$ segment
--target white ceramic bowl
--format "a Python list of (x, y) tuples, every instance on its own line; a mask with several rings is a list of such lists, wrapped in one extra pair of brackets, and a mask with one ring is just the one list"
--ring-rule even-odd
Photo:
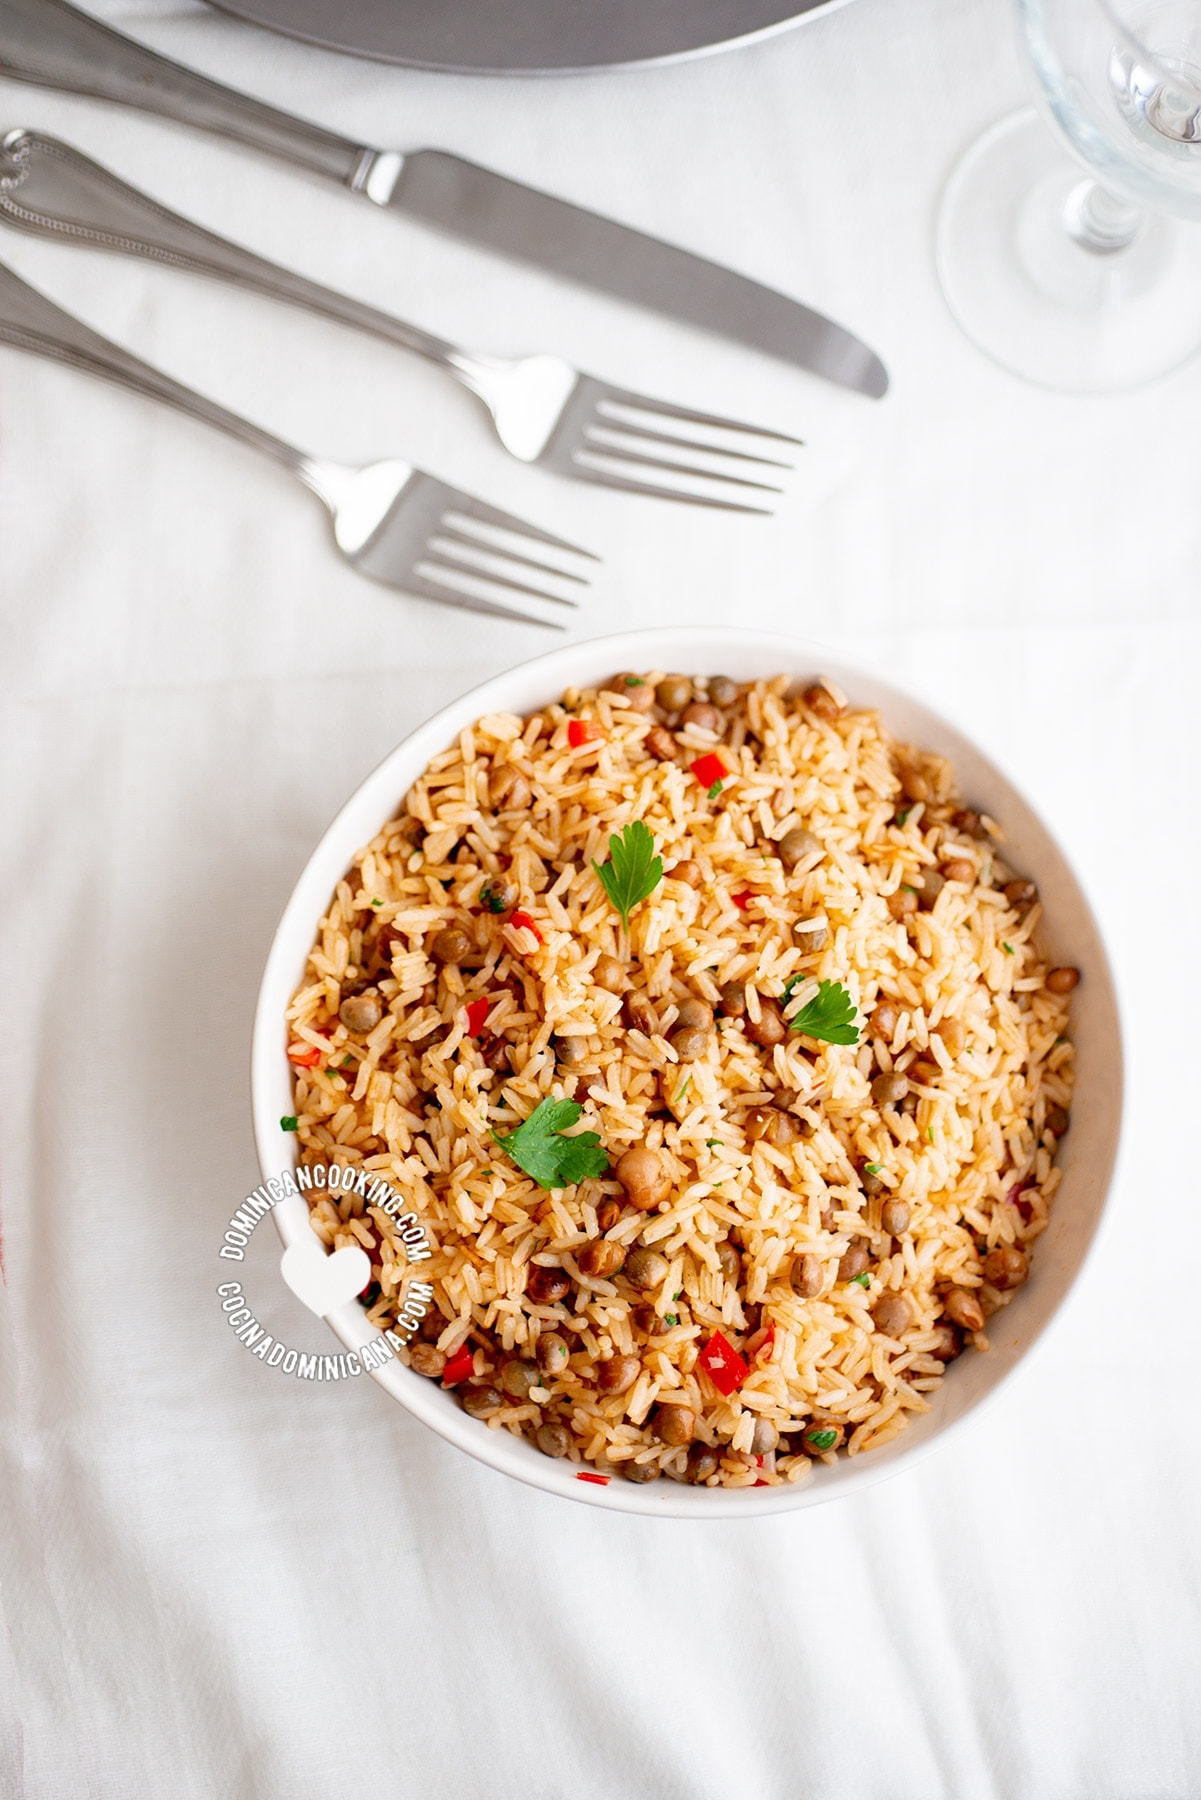
[[(893, 734), (951, 758), (966, 797), (1002, 821), (1013, 862), (1037, 882), (1046, 912), (1041, 934), (1054, 959), (1080, 966), (1084, 977), (1073, 999), (1073, 1034), (1079, 1055), (1071, 1132), (1061, 1147), (1063, 1177), (1048, 1229), (1038, 1242), (1030, 1281), (990, 1328), (991, 1353), (967, 1355), (953, 1365), (928, 1412), (884, 1448), (816, 1469), (805, 1483), (738, 1490), (696, 1488), (665, 1480), (649, 1484), (580, 1482), (578, 1465), (545, 1457), (521, 1439), (468, 1418), (448, 1392), (393, 1361), (373, 1376), (395, 1399), (449, 1442), (489, 1465), (549, 1492), (612, 1510), (672, 1516), (747, 1518), (813, 1505), (862, 1488), (915, 1463), (1001, 1387), (1048, 1326), (1077, 1277), (1099, 1224), (1115, 1166), (1122, 1106), (1122, 1059), (1118, 1011), (1109, 965), (1094, 916), (1067, 861), (1025, 798), (966, 738), (920, 702), (814, 643), (740, 630), (670, 630), (621, 634), (568, 646), (497, 676), (446, 707), (404, 740), (364, 782), (330, 825), (300, 876), (275, 933), (258, 998), (252, 1057), (253, 1118), (259, 1159), (265, 1179), (291, 1168), (294, 1142), (278, 1124), (293, 1106), (283, 1018), (300, 979), (318, 920), (354, 854), (394, 812), (414, 779), (466, 724), (489, 712), (526, 713), (559, 697), (568, 686), (587, 686), (622, 668), (665, 668), (697, 673), (719, 671), (741, 680), (775, 674), (832, 676), (854, 704), (878, 707)], [(344, 1347), (358, 1348), (373, 1335), (356, 1301), (328, 1320)], [(310, 1235), (305, 1201), (294, 1197), (272, 1214), (285, 1244)]]

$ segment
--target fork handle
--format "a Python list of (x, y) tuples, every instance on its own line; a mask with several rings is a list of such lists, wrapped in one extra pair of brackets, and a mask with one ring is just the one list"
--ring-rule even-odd
[(274, 458), (294, 473), (300, 474), (308, 461), (301, 452), (249, 421), (178, 382), (97, 333), (23, 281), (4, 264), (0, 262), (0, 342), (105, 378), (131, 391), (158, 400)]
[(305, 308), (421, 354), (459, 373), (470, 361), (445, 340), (280, 266), (165, 208), (72, 147), (43, 133), (16, 129), (0, 142), (0, 217), (9, 224), (37, 234), (145, 258), (211, 276)]
[(211, 80), (156, 53), (61, 0), (4, 0), (0, 36), (0, 73), (40, 85), (125, 104), (221, 135), (297, 164), (313, 172), (352, 186), (368, 167), (374, 151)]

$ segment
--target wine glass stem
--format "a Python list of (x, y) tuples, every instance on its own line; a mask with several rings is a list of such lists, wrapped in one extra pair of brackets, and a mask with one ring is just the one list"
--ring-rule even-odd
[(1071, 190), (1064, 207), (1064, 224), (1070, 236), (1083, 248), (1097, 255), (1109, 255), (1125, 250), (1132, 244), (1142, 228), (1143, 220), (1138, 209), (1113, 194), (1093, 179), (1084, 179)]

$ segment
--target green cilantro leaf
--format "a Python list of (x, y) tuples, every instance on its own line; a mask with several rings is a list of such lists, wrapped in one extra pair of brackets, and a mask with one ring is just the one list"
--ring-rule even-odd
[(723, 789), (723, 781), (719, 779), (714, 781), (707, 791), (707, 797), (712, 800), (719, 796)]
[(280, 1128), (286, 1132), (298, 1132), (298, 1116), (284, 1116), (280, 1118)]
[(796, 988), (811, 977), (802, 972), (798, 972), (789, 977), (784, 986), (781, 997), (781, 1007), (787, 1006)]
[(374, 908), (382, 907), (384, 901), (380, 898), (375, 898), (371, 900), (370, 905)]
[(646, 685), (643, 679), (632, 675), (626, 677), (625, 682), (626, 687), (638, 687)]
[(630, 912), (660, 884), (664, 872), (662, 860), (656, 853), (653, 834), (643, 821), (635, 820), (619, 834), (611, 835), (609, 841), (610, 859), (604, 865), (593, 862), (592, 866), (610, 901), (622, 918), (623, 926), (628, 927)]
[(679, 1321), (678, 1316), (672, 1312), (664, 1316), (664, 1323), (670, 1327), (674, 1327), (678, 1325)]
[(883, 1164), (878, 1163), (870, 1163), (865, 1165), (865, 1172), (874, 1175), (879, 1175), (882, 1171)]
[(673, 1302), (678, 1302), (683, 1296), (683, 1290), (678, 1290), (672, 1295)]
[(498, 914), (507, 910), (505, 897), (497, 892), (491, 881), (487, 881), (482, 886), (479, 893), (480, 903), (491, 913)]
[(907, 808), (896, 815), (895, 823), (898, 827), (903, 828), (913, 808)]
[(687, 1076), (673, 1097), (671, 1104), (674, 1105), (680, 1104), (686, 1095), (691, 1084), (691, 1076)]
[(1014, 948), (1007, 942), (1003, 941), (1001, 946), (1006, 955), (1013, 956), (1015, 953)]
[(811, 1430), (806, 1437), (807, 1447), (823, 1453), (833, 1447), (837, 1440), (838, 1434), (836, 1429), (824, 1428), (819, 1430)]
[(542, 1100), (536, 1109), (516, 1130), (507, 1134), (491, 1133), (494, 1140), (519, 1167), (542, 1187), (548, 1190), (562, 1188), (605, 1173), (609, 1167), (609, 1160), (597, 1133), (589, 1131), (570, 1137), (563, 1136), (564, 1131), (577, 1123), (584, 1109), (575, 1101), (549, 1097)]
[(352, 1055), (349, 1054), (344, 1057), (339, 1067), (344, 1068), (350, 1067), (353, 1065), (354, 1059)]
[(871, 1276), (865, 1272), (853, 1278), (850, 1285), (859, 1285), (865, 1290), (870, 1286)]
[(822, 980), (815, 995), (790, 1022), (790, 1029), (829, 1043), (847, 1045), (858, 1043), (860, 1034), (858, 1026), (853, 1023), (857, 1009), (847, 989), (838, 982)]
[(706, 1140), (706, 1147), (712, 1148), (717, 1147), (721, 1147), (723, 1140), (715, 1139), (710, 1140)]
[(927, 1125), (926, 1132), (927, 1141), (931, 1144), (935, 1142), (932, 1126)]

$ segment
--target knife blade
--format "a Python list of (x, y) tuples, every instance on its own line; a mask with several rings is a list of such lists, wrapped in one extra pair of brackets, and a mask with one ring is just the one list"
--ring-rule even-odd
[(879, 357), (850, 332), (796, 300), (712, 261), (439, 149), (404, 154), (357, 143), (207, 78), (119, 33), (64, 0), (5, 0), (0, 22), (0, 74), (125, 104), (228, 137), (337, 182), (375, 203), (492, 250), (774, 356), (874, 399), (885, 394), (889, 377)]

